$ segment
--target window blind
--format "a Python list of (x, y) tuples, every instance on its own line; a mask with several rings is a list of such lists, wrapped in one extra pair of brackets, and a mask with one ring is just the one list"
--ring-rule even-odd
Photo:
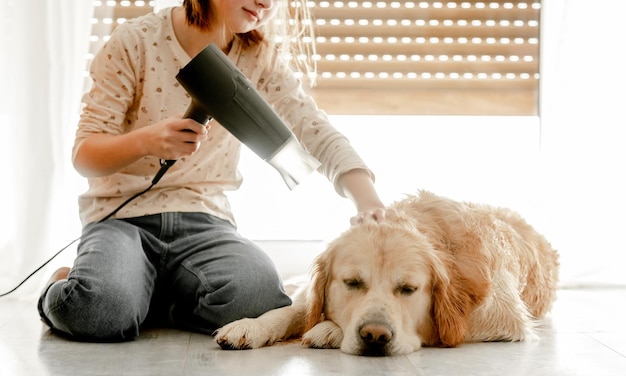
[(540, 1), (316, 1), (311, 3), (311, 10), (315, 20), (318, 76), (316, 88), (311, 91), (320, 105), (330, 113), (343, 114), (514, 115), (534, 115), (538, 114), (539, 50), (539, 29)]
[[(309, 90), (323, 110), (331, 114), (403, 114), (426, 115), (538, 115), (539, 63), (539, 21), (541, 6), (541, 0), (441, 1), (360, 1), (309, 1), (308, 5), (314, 18), (316, 37), (316, 61), (318, 74), (315, 87)], [(116, 25), (126, 20), (153, 11), (153, 1), (109, 0), (94, 0), (95, 7), (91, 49), (95, 53)]]

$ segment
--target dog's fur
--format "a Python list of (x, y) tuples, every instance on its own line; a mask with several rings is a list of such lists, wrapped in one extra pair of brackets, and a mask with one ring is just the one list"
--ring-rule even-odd
[(521, 341), (535, 338), (534, 322), (549, 311), (554, 300), (558, 277), (558, 255), (548, 242), (517, 214), (508, 209), (455, 201), (423, 191), (391, 205), (383, 223), (368, 223), (351, 227), (332, 242), (314, 263), (311, 282), (305, 291), (294, 296), (294, 305), (271, 311), (255, 319), (243, 319), (224, 326), (215, 333), (216, 342), (224, 349), (240, 349), (257, 348), (294, 337), (302, 337), (302, 345), (318, 348), (338, 348), (349, 354), (378, 356), (404, 354), (418, 350), (422, 346), (454, 347), (464, 342), (489, 341)]

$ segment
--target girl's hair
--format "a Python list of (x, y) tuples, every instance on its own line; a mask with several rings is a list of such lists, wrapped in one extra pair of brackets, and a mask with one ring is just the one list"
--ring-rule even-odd
[[(244, 46), (252, 46), (262, 42), (267, 43), (269, 53), (265, 62), (269, 64), (273, 57), (272, 53), (277, 53), (290, 60), (294, 69), (301, 72), (310, 79), (311, 85), (314, 81), (316, 66), (314, 58), (315, 50), (315, 39), (313, 27), (313, 21), (307, 4), (308, 0), (272, 0), (277, 9), (274, 17), (259, 28), (245, 33), (239, 33), (235, 35), (243, 42)], [(214, 15), (211, 0), (183, 0), (187, 23), (203, 30), (209, 30), (214, 22)]]

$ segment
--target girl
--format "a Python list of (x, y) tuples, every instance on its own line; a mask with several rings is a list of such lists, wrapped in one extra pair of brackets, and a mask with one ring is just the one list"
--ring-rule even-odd
[[(191, 100), (175, 78), (179, 70), (209, 43), (216, 43), (251, 81), (290, 126), (300, 141), (322, 164), (319, 171), (331, 181), (337, 192), (355, 202), (357, 213), (351, 220), (352, 224), (384, 218), (384, 209), (374, 187), (372, 174), (343, 136), (334, 129), (303, 88), (283, 57), (285, 52), (298, 57), (308, 54), (304, 38), (311, 29), (305, 1), (269, 0), (184, 0), (182, 6), (170, 8), (129, 21), (119, 26), (94, 59), (90, 68), (93, 85), (86, 95), (73, 150), (73, 166), (89, 180), (89, 190), (79, 198), (80, 215), (84, 227), (73, 269), (63, 268), (56, 271), (39, 299), (38, 307), (42, 319), (53, 329), (75, 339), (94, 341), (113, 341), (133, 339), (148, 319), (208, 334), (227, 323), (245, 317), (256, 317), (269, 310), (291, 304), (273, 264), (262, 250), (236, 232), (235, 221), (224, 192), (237, 189), (243, 181), (237, 170), (240, 142), (216, 122), (207, 127), (181, 116)], [(125, 206), (109, 219), (101, 220), (130, 197), (145, 189), (158, 169), (160, 160), (179, 160), (156, 186)], [(307, 60), (298, 58), (294, 62), (301, 65)]]

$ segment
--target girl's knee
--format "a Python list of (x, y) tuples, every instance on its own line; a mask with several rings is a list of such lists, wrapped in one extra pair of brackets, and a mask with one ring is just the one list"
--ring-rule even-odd
[(71, 293), (66, 295), (59, 303), (46, 313), (46, 317), (54, 328), (76, 339), (101, 342), (132, 340), (138, 336), (140, 326), (147, 314), (148, 305), (140, 301), (127, 291), (120, 289), (96, 289), (88, 290), (75, 285)]
[(170, 312), (170, 319), (177, 324), (186, 325), (193, 322), (193, 328), (205, 332), (214, 330), (230, 322), (243, 318), (257, 317), (268, 311), (292, 304), (291, 300), (285, 292), (280, 278), (272, 262), (261, 253), (247, 252), (240, 252), (243, 256), (236, 256), (237, 252), (232, 251), (219, 262), (209, 263), (204, 256), (198, 255), (185, 261), (172, 280), (173, 293), (172, 300), (174, 304)]

